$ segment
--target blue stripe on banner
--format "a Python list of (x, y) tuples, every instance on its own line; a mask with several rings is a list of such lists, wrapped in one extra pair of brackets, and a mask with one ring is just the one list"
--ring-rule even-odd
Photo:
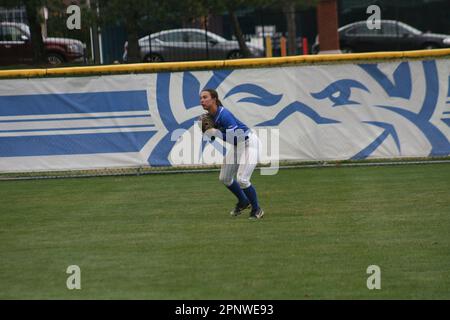
[(142, 149), (145, 144), (157, 131), (145, 131), (143, 132), (131, 132), (109, 133), (62, 135), (27, 136), (13, 137), (0, 137), (0, 157), (40, 156), (57, 155), (88, 154), (131, 152), (136, 152)]
[(449, 126), (450, 128), (450, 118), (445, 118), (440, 120), (444, 121), (443, 122), (447, 124), (447, 126)]
[(57, 131), (78, 130), (86, 130), (107, 129), (111, 129), (132, 128), (143, 128), (147, 127), (150, 128), (154, 128), (154, 126), (150, 125), (126, 125), (122, 126), (108, 126), (86, 127), (82, 127), (60, 128), (56, 128), (34, 129), (30, 129), (8, 130), (0, 130), (0, 133), (10, 133), (29, 132), (36, 132)]
[(38, 115), (53, 114), (87, 113), (106, 112), (135, 111), (143, 111), (148, 110), (147, 95), (145, 90), (131, 90), (129, 91), (101, 92), (73, 93), (57, 94), (14, 95), (16, 96), (0, 96), (0, 116)]
[(133, 118), (144, 118), (146, 117), (151, 118), (151, 116), (149, 115), (129, 115), (125, 116), (108, 116), (88, 117), (84, 117), (62, 118), (49, 118), (29, 119), (7, 120), (0, 120), (0, 123), (5, 123), (24, 122), (29, 122), (60, 121), (82, 120), (112, 119)]

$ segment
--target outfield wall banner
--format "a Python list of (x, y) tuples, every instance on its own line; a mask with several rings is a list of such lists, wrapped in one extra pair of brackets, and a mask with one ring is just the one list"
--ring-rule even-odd
[[(175, 166), (173, 154), (183, 139), (182, 128), (188, 136), (198, 128), (195, 122), (203, 110), (199, 103), (199, 92), (206, 87), (216, 89), (224, 106), (228, 108), (243, 122), (256, 129), (279, 129), (279, 159), (301, 161), (446, 156), (450, 154), (450, 59), (437, 59), (371, 63), (351, 63), (307, 66), (291, 66), (249, 69), (221, 70), (58, 78), (37, 78), (0, 80), (0, 172), (83, 169), (143, 166)], [(217, 146), (202, 141), (192, 154), (210, 154)]]

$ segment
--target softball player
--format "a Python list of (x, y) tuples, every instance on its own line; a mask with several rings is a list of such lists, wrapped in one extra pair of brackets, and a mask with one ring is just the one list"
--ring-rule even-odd
[(200, 102), (203, 108), (213, 117), (215, 131), (211, 132), (212, 139), (216, 136), (221, 137), (230, 147), (222, 165), (219, 178), (234, 195), (238, 198), (238, 202), (235, 207), (230, 213), (233, 217), (241, 214), (243, 210), (251, 207), (250, 219), (259, 219), (263, 217), (264, 212), (259, 205), (256, 190), (250, 182), (251, 176), (256, 166), (258, 151), (258, 138), (245, 124), (240, 121), (228, 110), (224, 108), (218, 97), (218, 93), (212, 89), (203, 89), (200, 94)]

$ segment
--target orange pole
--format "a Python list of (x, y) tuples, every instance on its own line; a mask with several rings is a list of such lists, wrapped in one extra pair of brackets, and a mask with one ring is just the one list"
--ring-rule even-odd
[(303, 55), (307, 55), (309, 54), (308, 45), (308, 40), (305, 36), (303, 39), (302, 37), (302, 41)]
[(287, 44), (286, 39), (283, 35), (280, 39), (280, 44), (281, 56), (283, 56), (283, 57), (287, 55)]

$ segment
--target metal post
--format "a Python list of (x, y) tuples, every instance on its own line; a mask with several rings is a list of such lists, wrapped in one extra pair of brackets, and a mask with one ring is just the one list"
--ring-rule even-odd
[(262, 29), (262, 34), (263, 44), (265, 51), (267, 50), (265, 38), (264, 23), (263, 15), (261, 11), (260, 12), (260, 18)]
[[(98, 28), (96, 23), (94, 23), (90, 30), (91, 38), (91, 43), (92, 49), (91, 47), (94, 63), (95, 64), (100, 64), (100, 56), (99, 43)], [(98, 8), (98, 4), (96, 0), (92, 1), (92, 6), (96, 9), (94, 9), (98, 17), (99, 12)], [(88, 1), (88, 6), (91, 7), (91, 1)]]
[(151, 38), (151, 34), (149, 31), (149, 54), (151, 60), (152, 58), (152, 45)]
[(208, 16), (204, 17), (205, 36), (206, 48), (206, 59), (209, 60), (209, 43), (207, 34), (208, 32), (207, 21), (208, 17), (206, 17)]

